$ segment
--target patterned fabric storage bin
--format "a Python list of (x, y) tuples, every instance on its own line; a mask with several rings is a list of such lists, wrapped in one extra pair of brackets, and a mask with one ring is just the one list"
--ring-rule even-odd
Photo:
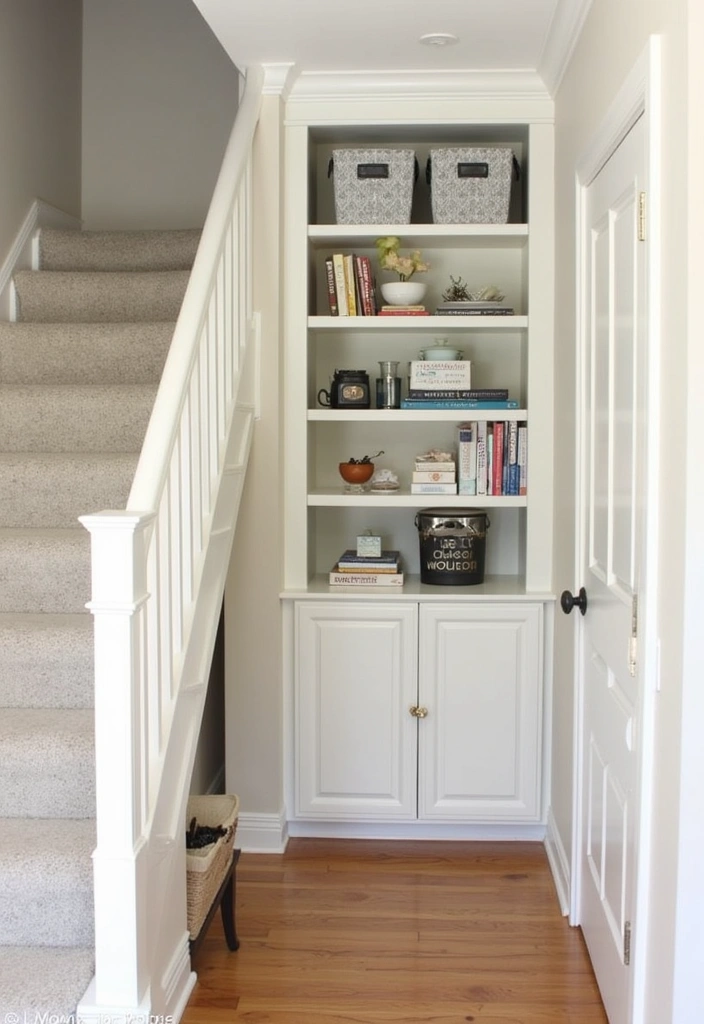
[(368, 149), (338, 149), (333, 151), (329, 172), (333, 176), (336, 222), (340, 224), (410, 224), (414, 182), (417, 175), (417, 165), (414, 150)]
[(512, 180), (514, 168), (518, 178), (519, 168), (513, 151), (507, 148), (448, 148), (444, 149), (431, 149), (425, 175), (431, 188), (431, 200), (434, 223), (506, 223), (508, 219)]

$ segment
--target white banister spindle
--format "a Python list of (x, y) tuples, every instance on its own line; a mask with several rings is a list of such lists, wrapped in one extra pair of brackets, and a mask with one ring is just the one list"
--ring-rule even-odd
[(234, 447), (242, 453), (242, 477), (251, 441), (252, 393), (239, 394), (245, 362), (250, 359), (251, 283), (248, 265), (251, 261), (251, 149), (261, 103), (263, 72), (258, 68), (248, 70), (246, 86), (210, 207), (150, 419), (126, 510), (80, 517), (92, 538), (92, 599), (89, 606), (95, 620), (97, 843), (94, 859), (96, 975), (78, 1009), (78, 1022), (126, 1019), (167, 1019), (192, 983), (188, 962), (183, 841), (186, 801), (241, 488), (235, 494), (224, 463)]

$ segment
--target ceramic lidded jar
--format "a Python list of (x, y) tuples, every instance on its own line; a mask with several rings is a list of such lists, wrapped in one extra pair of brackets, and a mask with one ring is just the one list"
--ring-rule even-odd
[(462, 352), (455, 347), (448, 344), (448, 339), (444, 338), (439, 338), (431, 345), (427, 346), (419, 352), (419, 359), (433, 361), (443, 361), (458, 360), (462, 358)]

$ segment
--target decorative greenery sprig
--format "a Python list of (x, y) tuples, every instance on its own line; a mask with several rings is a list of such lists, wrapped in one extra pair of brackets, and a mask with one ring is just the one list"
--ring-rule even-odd
[(372, 456), (366, 455), (360, 459), (351, 458), (347, 460), (349, 464), (367, 464), (371, 462), (376, 458), (384, 454), (383, 450)]
[(401, 256), (399, 252), (401, 243), (399, 238), (395, 236), (386, 236), (378, 238), (375, 243), (380, 268), (397, 274), (400, 281), (408, 281), (414, 274), (427, 271), (431, 265), (422, 261), (420, 250), (412, 250), (408, 256)]

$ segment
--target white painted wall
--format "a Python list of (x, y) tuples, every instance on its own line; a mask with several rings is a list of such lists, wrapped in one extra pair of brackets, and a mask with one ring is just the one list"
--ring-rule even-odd
[(83, 216), (87, 229), (199, 227), (203, 224), (237, 108), (240, 75), (190, 0), (84, 0), (83, 129)]
[(80, 215), (81, 183), (81, 0), (0, 0), (0, 136), (3, 142), (0, 162), (0, 264), (7, 254), (34, 200), (38, 198), (74, 216)]
[[(693, 610), (688, 609), (692, 640), (684, 635), (686, 584), (698, 585), (698, 631), (701, 639), (701, 562), (693, 571), (691, 558), (697, 539), (701, 556), (701, 474), (686, 475), (700, 460), (700, 440), (688, 422), (688, 397), (700, 405), (704, 384), (700, 339), (694, 336), (702, 278), (695, 276), (695, 262), (701, 264), (701, 234), (688, 250), (690, 211), (701, 204), (701, 165), (687, 166), (688, 143), (702, 135), (701, 92), (688, 103), (688, 0), (594, 0), (580, 40), (556, 99), (557, 192), (556, 197), (557, 250), (556, 395), (556, 480), (573, 480), (575, 341), (574, 280), (574, 176), (576, 164), (603, 119), (613, 98), (653, 32), (663, 35), (663, 283), (661, 403), (665, 430), (661, 477), (660, 592), (662, 690), (657, 699), (652, 882), (650, 892), (651, 922), (648, 944), (646, 1011), (642, 1021), (652, 1024), (688, 1024), (704, 1019), (704, 999), (697, 975), (701, 968), (701, 942), (689, 943), (682, 911), (688, 912), (690, 929), (704, 909), (703, 873), (692, 870), (692, 852), (679, 844), (691, 830), (702, 840), (702, 788), (687, 787), (688, 802), (681, 801), (680, 770), (688, 777), (698, 763), (681, 764), (680, 751), (689, 723), (683, 723), (683, 706), (701, 707), (702, 653), (695, 653)], [(552, 812), (565, 847), (570, 848), (572, 802), (573, 622), (558, 614), (556, 628)], [(580, 586), (575, 574), (573, 487), (568, 483), (558, 494), (555, 523), (555, 590)], [(688, 284), (696, 318), (688, 325)], [(692, 0), (699, 24), (701, 46), (701, 0)], [(701, 65), (701, 51), (694, 51), (696, 64)]]

